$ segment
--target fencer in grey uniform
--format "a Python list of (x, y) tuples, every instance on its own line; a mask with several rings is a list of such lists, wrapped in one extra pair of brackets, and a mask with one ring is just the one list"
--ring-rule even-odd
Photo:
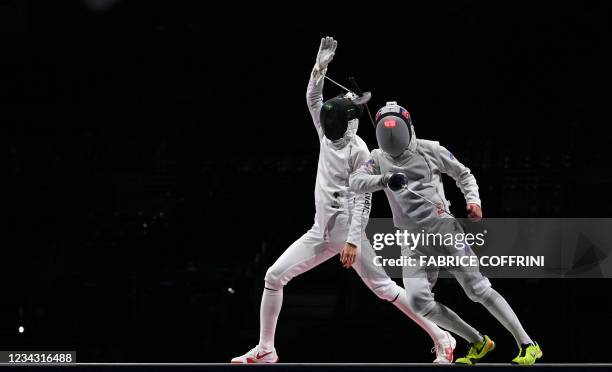
[[(372, 151), (370, 157), (350, 177), (350, 190), (360, 193), (371, 193), (383, 189), (391, 207), (395, 227), (402, 230), (435, 232), (459, 231), (461, 227), (448, 212), (450, 203), (445, 197), (441, 174), (446, 174), (453, 178), (465, 197), (469, 218), (482, 218), (481, 202), (475, 177), (452, 153), (436, 141), (423, 140), (416, 137), (410, 113), (395, 102), (389, 102), (376, 113), (376, 136), (380, 148)], [(494, 343), (460, 318), (456, 313), (435, 300), (432, 290), (438, 276), (436, 270), (417, 265), (403, 267), (403, 283), (414, 311), (467, 340), (471, 345), (467, 356), (456, 361), (460, 363), (471, 364), (479, 360), (495, 347)], [(469, 298), (485, 306), (487, 310), (511, 332), (520, 348), (520, 354), (530, 346), (537, 346), (526, 333), (517, 317), (507, 302), (491, 285), (490, 281), (476, 269), (459, 268), (449, 270), (458, 281)], [(405, 247), (401, 250), (403, 255), (434, 254), (427, 251), (431, 247), (419, 247), (412, 249)], [(464, 250), (450, 249), (443, 253), (455, 255), (474, 255), (470, 247)], [(389, 184), (399, 184), (398, 191), (391, 191)]]

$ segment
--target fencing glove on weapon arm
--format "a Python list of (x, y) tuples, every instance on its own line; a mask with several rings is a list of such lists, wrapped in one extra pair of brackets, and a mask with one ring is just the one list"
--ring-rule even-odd
[(386, 187), (395, 192), (402, 190), (406, 186), (408, 182), (407, 177), (404, 173), (398, 173), (386, 172), (382, 177), (381, 182), (384, 187)]

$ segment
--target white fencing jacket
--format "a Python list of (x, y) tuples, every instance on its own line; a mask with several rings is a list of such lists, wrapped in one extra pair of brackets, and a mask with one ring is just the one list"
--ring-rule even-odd
[(323, 103), (323, 92), (324, 79), (320, 78), (321, 72), (314, 68), (307, 87), (306, 100), (319, 139), (320, 147), (315, 188), (315, 204), (316, 210), (315, 225), (319, 227), (322, 237), (326, 237), (330, 220), (335, 214), (344, 213), (348, 215), (350, 226), (346, 242), (361, 248), (361, 240), (368, 222), (371, 204), (371, 194), (367, 192), (357, 194), (349, 190), (349, 175), (357, 169), (359, 165), (368, 161), (369, 151), (366, 144), (356, 133), (358, 121), (352, 120), (344, 137), (336, 141), (331, 141), (324, 136), (320, 121), (320, 113)]
[(437, 220), (448, 215), (439, 216), (437, 208), (406, 190), (394, 192), (382, 186), (382, 175), (388, 172), (401, 172), (407, 175), (408, 187), (435, 203), (440, 203), (447, 211), (450, 204), (445, 195), (441, 175), (445, 173), (452, 177), (464, 195), (466, 202), (481, 205), (476, 179), (468, 168), (456, 159), (452, 153), (435, 141), (417, 139), (411, 126), (411, 139), (408, 149), (399, 157), (394, 159), (389, 155), (378, 149), (373, 150), (368, 161), (362, 164), (350, 177), (350, 189), (356, 193), (371, 192), (383, 189), (389, 201), (393, 216), (394, 224), (397, 228), (411, 229), (418, 227), (428, 228)]

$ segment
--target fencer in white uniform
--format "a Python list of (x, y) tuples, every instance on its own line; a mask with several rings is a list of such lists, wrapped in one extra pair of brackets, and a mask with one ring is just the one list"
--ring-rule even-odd
[(370, 211), (371, 194), (363, 193), (357, 194), (349, 190), (349, 175), (369, 157), (369, 151), (364, 141), (356, 134), (361, 107), (351, 100), (356, 97), (349, 94), (343, 97), (336, 97), (324, 102), (322, 93), (327, 66), (334, 56), (337, 43), (332, 37), (322, 39), (315, 66), (311, 74), (307, 89), (306, 98), (320, 145), (315, 191), (316, 212), (313, 227), (290, 246), (267, 271), (264, 281), (265, 285), (262, 297), (260, 313), (260, 339), (258, 345), (245, 354), (232, 359), (232, 363), (274, 363), (278, 361), (274, 340), (277, 319), (281, 309), (283, 297), (283, 287), (292, 279), (340, 253), (343, 265), (354, 269), (368, 287), (380, 298), (392, 303), (425, 330), (434, 341), (436, 356), (435, 363), (452, 363), (455, 341), (449, 333), (440, 329), (432, 322), (414, 313), (408, 305), (408, 298), (404, 290), (388, 277), (383, 269), (372, 264), (375, 254), (365, 234)]
[[(461, 231), (461, 226), (447, 213), (450, 205), (445, 196), (442, 181), (442, 174), (446, 174), (453, 178), (465, 197), (469, 216), (477, 219), (482, 217), (481, 202), (475, 177), (451, 152), (437, 142), (416, 138), (409, 112), (395, 102), (389, 102), (376, 113), (376, 132), (379, 149), (373, 150), (370, 157), (350, 177), (350, 190), (359, 193), (369, 193), (384, 189), (391, 208), (395, 227), (414, 232), (424, 231), (430, 233)], [(459, 335), (471, 344), (466, 358), (458, 358), (457, 363), (471, 364), (480, 360), (496, 346), (488, 336), (483, 335), (463, 320), (454, 312), (434, 299), (432, 289), (437, 279), (437, 270), (416, 265), (403, 267), (403, 283), (410, 300), (409, 304), (415, 312), (431, 320), (441, 327)], [(537, 358), (524, 353), (530, 350), (539, 358), (541, 351), (527, 334), (511, 307), (501, 295), (491, 287), (490, 281), (475, 268), (460, 268), (449, 269), (470, 299), (483, 305), (514, 337), (520, 349), (519, 355), (513, 362), (521, 364), (532, 364)], [(434, 254), (431, 247), (403, 247), (402, 254), (408, 256), (421, 254), (430, 256)], [(445, 251), (444, 255), (475, 255), (469, 246), (463, 250), (451, 248)]]

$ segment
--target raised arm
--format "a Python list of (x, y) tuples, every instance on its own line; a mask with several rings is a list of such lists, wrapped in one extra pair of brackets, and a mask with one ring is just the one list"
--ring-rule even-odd
[(323, 102), (323, 93), (324, 77), (327, 71), (327, 67), (333, 58), (337, 47), (337, 41), (330, 37), (326, 37), (321, 39), (320, 47), (317, 56), (315, 65), (310, 76), (310, 79), (307, 87), (306, 98), (307, 104), (315, 127), (320, 138), (322, 138), (323, 134), (320, 123), (320, 113)]

